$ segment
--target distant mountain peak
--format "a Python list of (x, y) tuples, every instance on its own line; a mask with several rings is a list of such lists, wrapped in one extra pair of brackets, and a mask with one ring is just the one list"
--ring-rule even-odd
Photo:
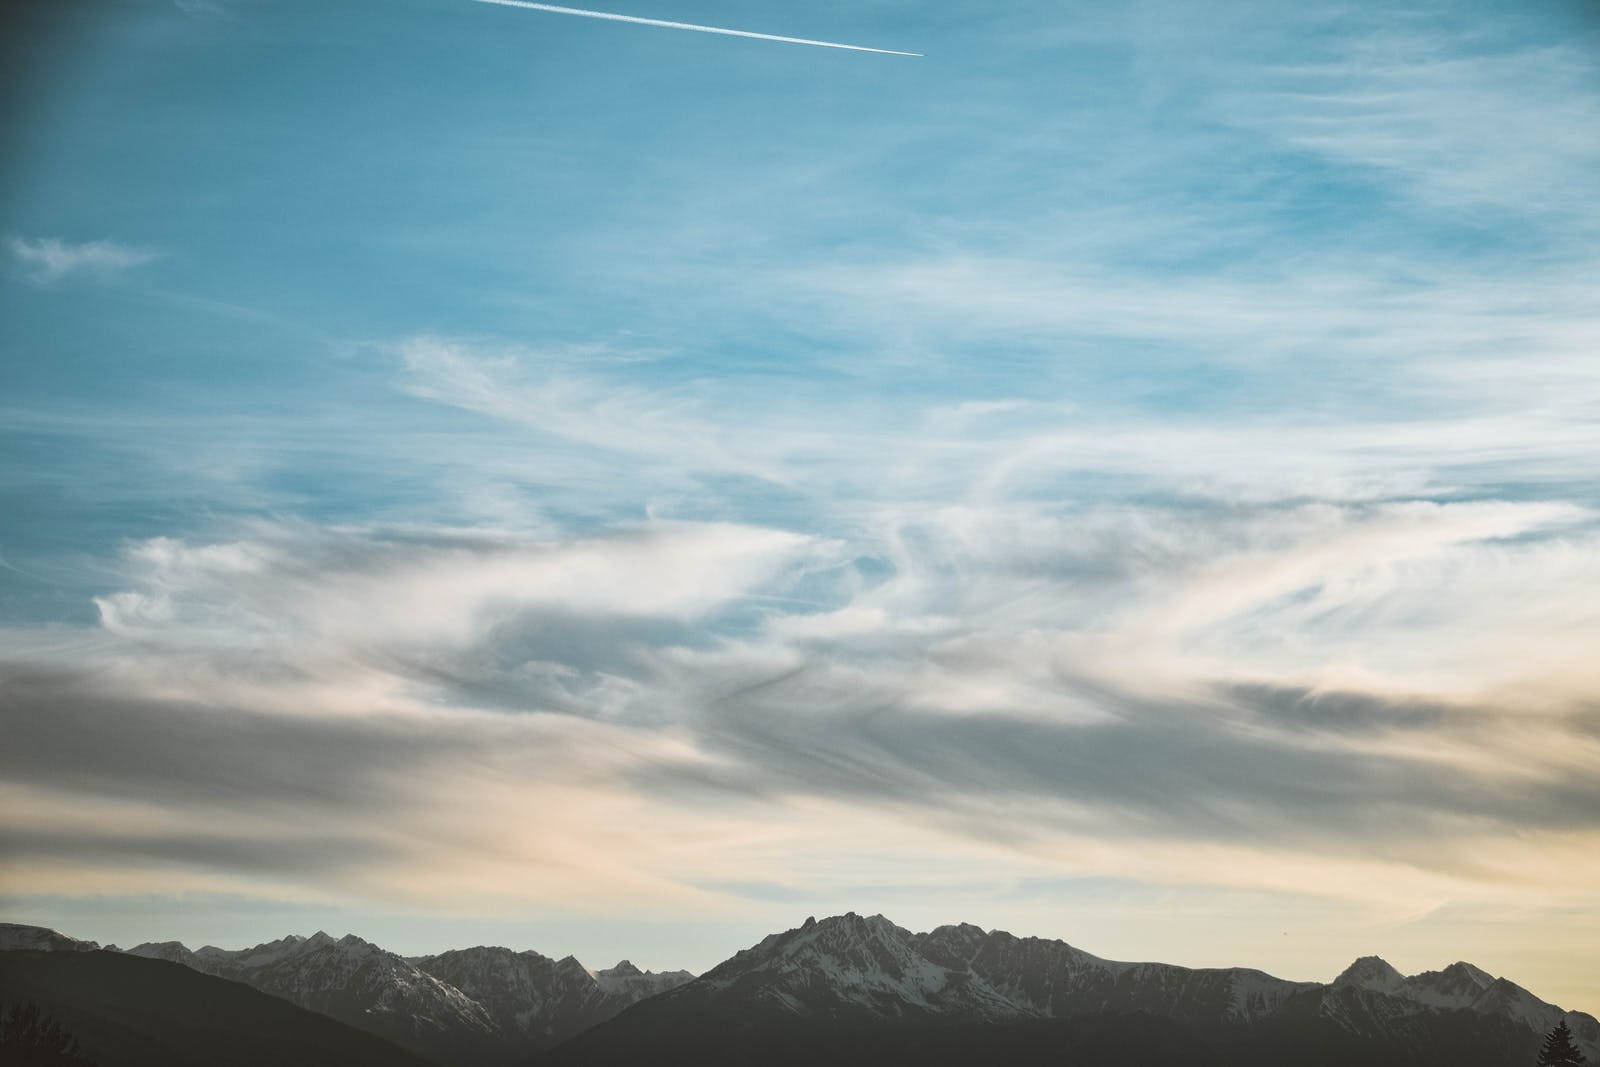
[(342, 950), (357, 955), (367, 955), (386, 952), (380, 947), (353, 934), (347, 934), (336, 942), (337, 946)]
[(1479, 997), (1495, 983), (1495, 978), (1476, 966), (1464, 961), (1459, 961), (1440, 970), (1423, 972), (1405, 979), (1405, 994), (1409, 998), (1433, 1007), (1450, 1008), (1470, 1008)]
[(1495, 981), (1495, 977), (1472, 964), (1465, 961), (1457, 961), (1444, 969), (1444, 974), (1464, 977), (1482, 986), (1486, 987)]
[[(149, 942), (138, 944), (127, 950), (127, 954), (144, 958), (159, 959), (181, 964), (203, 971), (204, 967), (198, 966), (200, 953), (193, 953), (180, 941), (166, 941), (164, 942)], [(216, 953), (221, 951), (207, 947), (200, 952)]]
[(608, 977), (628, 977), (639, 976), (645, 973), (629, 960), (623, 959), (611, 968), (599, 970), (597, 974)]
[(1406, 979), (1399, 971), (1378, 955), (1359, 957), (1332, 982), (1333, 986), (1353, 986), (1385, 992), (1392, 992), (1402, 987)]

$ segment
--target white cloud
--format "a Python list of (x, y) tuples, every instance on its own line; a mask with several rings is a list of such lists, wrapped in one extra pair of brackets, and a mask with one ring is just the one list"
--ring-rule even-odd
[[(495, 690), (531, 709), (552, 706), (597, 714), (631, 700), (637, 685), (614, 674), (643, 635), (683, 635), (726, 611), (764, 600), (813, 571), (836, 566), (837, 544), (781, 531), (721, 524), (653, 523), (601, 536), (550, 541), (479, 531), (367, 531), (257, 525), (246, 539), (207, 546), (162, 537), (131, 546), (126, 561), (133, 588), (97, 597), (101, 628), (114, 642), (106, 651), (128, 671), (170, 696), (193, 684), (198, 700), (226, 694), (279, 708), (314, 700), (324, 713), (390, 707), (410, 693), (455, 678), (466, 686), (453, 699), (471, 699), (466, 690)], [(501, 667), (481, 659), (500, 640), (513, 640), (517, 659)], [(248, 658), (258, 667), (240, 676), (237, 668)]]
[(537, 433), (601, 451), (638, 456), (655, 466), (665, 461), (681, 469), (729, 471), (775, 480), (785, 477), (779, 468), (761, 462), (760, 455), (729, 446), (727, 427), (692, 388), (674, 393), (601, 381), (565, 366), (566, 360), (518, 350), (493, 350), (445, 338), (417, 337), (398, 346), (407, 374), (401, 386), (413, 395), (510, 422)]
[(107, 241), (74, 243), (55, 238), (36, 238), (11, 237), (6, 244), (14, 259), (27, 273), (31, 279), (41, 284), (49, 284), (72, 276), (111, 277), (152, 261), (158, 257), (157, 252)]

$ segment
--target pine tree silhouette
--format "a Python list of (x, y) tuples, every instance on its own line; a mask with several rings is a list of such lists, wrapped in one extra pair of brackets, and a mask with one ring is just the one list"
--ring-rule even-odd
[(1585, 1062), (1585, 1057), (1573, 1042), (1571, 1033), (1565, 1022), (1561, 1020), (1546, 1036), (1535, 1067), (1581, 1067)]
[(38, 1005), (30, 1002), (13, 1006), (9, 1013), (0, 1010), (0, 1063), (17, 1067), (93, 1067), (92, 1062), (80, 1056), (76, 1040), (56, 1021), (42, 1013)]

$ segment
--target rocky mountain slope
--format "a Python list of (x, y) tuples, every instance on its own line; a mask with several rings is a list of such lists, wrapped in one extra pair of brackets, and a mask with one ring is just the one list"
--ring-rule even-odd
[(175, 942), (143, 944), (128, 950), (129, 954), (179, 963), (204, 973), (237, 981), (436, 1058), (465, 1051), (474, 1059), (494, 1058), (502, 1041), (484, 1008), (459, 990), (425, 972), (403, 958), (352, 935), (337, 939), (321, 931), (310, 937), (291, 936), (243, 950), (229, 951), (208, 946), (194, 952)]
[(465, 994), (481, 1007), (497, 1032), (528, 1046), (546, 1048), (606, 1020), (640, 1000), (683, 984), (695, 977), (689, 972), (644, 973), (625, 959), (615, 967), (590, 973), (572, 955), (556, 961), (532, 951), (516, 952), (506, 948), (478, 947), (412, 959), (417, 968)]

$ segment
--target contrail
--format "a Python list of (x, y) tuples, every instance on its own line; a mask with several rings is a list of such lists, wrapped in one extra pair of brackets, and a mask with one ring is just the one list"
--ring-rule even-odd
[(559, 14), (571, 15), (643, 25), (771, 41), (875, 53), (919, 57), (923, 54), (829, 42), (646, 18), (532, 2), (528, 0), (476, 0), (481, 2)]

